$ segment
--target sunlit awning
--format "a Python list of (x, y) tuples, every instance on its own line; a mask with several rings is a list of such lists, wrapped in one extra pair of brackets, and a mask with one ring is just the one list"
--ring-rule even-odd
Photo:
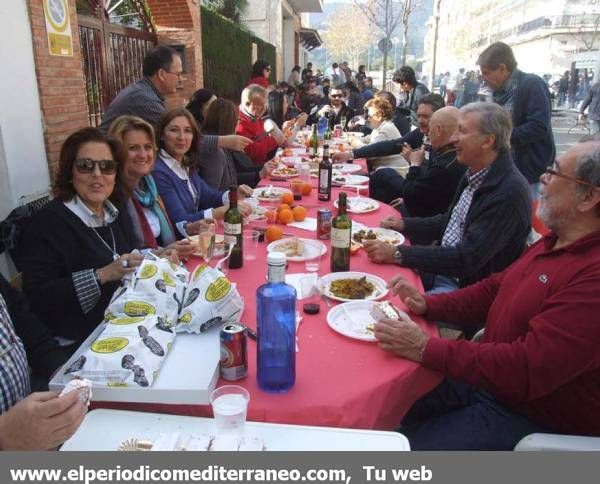
[(301, 28), (299, 32), (300, 37), (300, 41), (303, 46), (306, 50), (310, 51), (322, 45), (322, 40), (317, 30), (308, 28)]

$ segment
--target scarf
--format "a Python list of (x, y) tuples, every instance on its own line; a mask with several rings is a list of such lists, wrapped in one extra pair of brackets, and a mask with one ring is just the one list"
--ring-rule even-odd
[(165, 210), (159, 197), (156, 185), (151, 175), (145, 175), (141, 181), (141, 185), (145, 188), (141, 189), (139, 186), (135, 188), (133, 202), (141, 222), (144, 241), (152, 246), (152, 241), (156, 244), (149, 225), (143, 213), (143, 208), (150, 209), (157, 216), (160, 226), (160, 238), (164, 247), (176, 241), (173, 229), (165, 213)]

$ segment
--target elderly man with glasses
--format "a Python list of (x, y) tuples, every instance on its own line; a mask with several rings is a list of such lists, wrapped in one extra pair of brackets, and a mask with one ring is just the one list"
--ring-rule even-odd
[(467, 449), (480, 450), (510, 450), (526, 435), (535, 432), (571, 433), (600, 436), (600, 351), (599, 299), (600, 277), (600, 142), (592, 141), (576, 145), (558, 159), (540, 178), (542, 184), (538, 215), (551, 232), (532, 246), (508, 268), (476, 284), (451, 293), (424, 296), (414, 287), (399, 277), (390, 282), (392, 292), (399, 295), (411, 312), (435, 320), (451, 320), (466, 328), (485, 322), (485, 335), (477, 342), (431, 338), (409, 319), (379, 321), (374, 330), (381, 347), (399, 357), (410, 359), (429, 369), (441, 372), (446, 378), (437, 388), (416, 403), (402, 422), (404, 431), (415, 450)]

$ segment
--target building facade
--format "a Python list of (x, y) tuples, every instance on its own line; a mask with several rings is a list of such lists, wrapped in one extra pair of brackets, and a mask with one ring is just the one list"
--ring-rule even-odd
[(249, 0), (243, 21), (258, 38), (275, 45), (277, 53), (277, 68), (276, 77), (278, 81), (287, 79), (294, 65), (304, 65), (306, 61), (306, 53), (321, 44), (321, 40), (317, 32), (309, 28), (308, 19), (308, 12), (322, 12), (323, 8), (322, 0)]
[[(443, 0), (440, 6), (437, 49), (436, 73), (449, 71), (454, 73), (461, 67), (472, 69), (480, 52), (493, 42), (502, 41), (512, 46), (519, 64), (523, 70), (540, 74), (558, 74), (570, 69), (575, 55), (580, 52), (600, 49), (600, 3), (595, 0), (554, 0), (550, 2), (543, 0)], [(434, 19), (428, 21), (428, 32), (425, 39), (424, 72), (430, 72), (433, 55)]]

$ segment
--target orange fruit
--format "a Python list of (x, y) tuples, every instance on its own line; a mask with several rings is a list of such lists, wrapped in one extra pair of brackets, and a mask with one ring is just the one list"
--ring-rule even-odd
[(281, 203), (284, 204), (288, 204), (288, 205), (293, 203), (293, 197), (292, 193), (288, 192), (284, 192), (281, 196)]
[(290, 210), (291, 208), (289, 204), (283, 203), (277, 208), (277, 211), (278, 213), (283, 210)]
[(283, 230), (281, 227), (274, 225), (269, 225), (266, 230), (265, 232), (265, 236), (267, 240), (267, 241), (272, 242), (281, 239), (283, 235)]
[(312, 190), (312, 187), (310, 183), (306, 182), (304, 182), (302, 188), (302, 195), (306, 196), (310, 194)]
[(293, 216), (295, 221), (302, 221), (306, 218), (307, 214), (307, 210), (305, 207), (301, 206), (295, 206), (292, 210)]
[(293, 221), (294, 220), (293, 211), (288, 208), (289, 209), (284, 209), (280, 210), (278, 215), (278, 219), (280, 223), (287, 224)]

